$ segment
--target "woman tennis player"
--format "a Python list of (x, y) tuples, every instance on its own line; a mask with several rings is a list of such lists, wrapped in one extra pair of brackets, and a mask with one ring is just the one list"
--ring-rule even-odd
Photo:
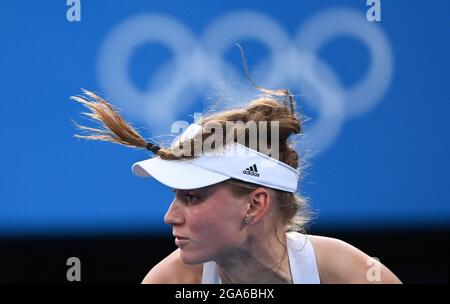
[(164, 218), (165, 222), (171, 226), (177, 249), (151, 269), (142, 283), (306, 283), (400, 283), (399, 279), (386, 267), (358, 249), (338, 239), (306, 234), (303, 229), (308, 220), (306, 200), (296, 193), (299, 179), (300, 160), (297, 153), (291, 144), (291, 137), (302, 132), (302, 122), (295, 113), (293, 98), (284, 103), (276, 97), (281, 91), (266, 91), (267, 94), (249, 102), (247, 106), (210, 114), (191, 125), (170, 147), (164, 147), (147, 141), (106, 101), (94, 93), (85, 90), (84, 95), (72, 97), (86, 106), (90, 111), (87, 115), (103, 124), (102, 129), (77, 126), (91, 134), (80, 136), (89, 139), (108, 141), (132, 147), (147, 149), (154, 153), (154, 157), (134, 164), (132, 170), (137, 176), (151, 176), (174, 191), (174, 198)]

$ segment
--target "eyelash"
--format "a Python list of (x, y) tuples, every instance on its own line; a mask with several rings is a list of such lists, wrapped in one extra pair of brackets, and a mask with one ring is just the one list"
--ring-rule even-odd
[[(185, 196), (187, 203), (192, 203), (192, 200), (198, 199), (198, 196), (194, 195), (187, 193), (189, 194), (185, 194)], [(175, 193), (176, 195), (176, 191), (175, 189), (170, 189)]]
[(189, 194), (186, 194), (185, 196), (188, 203), (192, 203), (192, 200), (194, 200), (198, 198), (197, 196)]

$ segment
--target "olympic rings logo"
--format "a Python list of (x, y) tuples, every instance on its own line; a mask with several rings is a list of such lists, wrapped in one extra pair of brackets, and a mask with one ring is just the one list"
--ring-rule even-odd
[[(251, 11), (238, 11), (217, 18), (202, 34), (199, 39), (185, 26), (172, 17), (164, 15), (148, 14), (131, 17), (113, 29), (107, 36), (100, 49), (98, 61), (98, 73), (100, 84), (105, 93), (116, 102), (127, 102), (120, 105), (125, 112), (149, 126), (152, 131), (164, 131), (178, 116), (186, 114), (193, 102), (206, 91), (229, 82), (246, 83), (242, 70), (238, 71), (224, 60), (224, 52), (237, 42), (247, 39), (259, 41), (268, 48), (270, 55), (252, 69), (267, 77), (259, 84), (269, 88), (285, 88), (305, 90), (317, 97), (311, 104), (318, 116), (306, 129), (298, 147), (298, 151), (314, 155), (323, 152), (337, 137), (346, 119), (362, 115), (373, 108), (383, 97), (391, 81), (393, 70), (393, 57), (389, 41), (379, 26), (367, 21), (364, 14), (345, 8), (335, 8), (321, 12), (305, 22), (292, 39), (276, 21), (262, 14)], [(338, 75), (316, 55), (326, 43), (341, 36), (348, 36), (361, 41), (369, 52), (371, 61), (364, 77), (351, 87), (346, 88), (341, 85)], [(163, 43), (173, 54), (173, 60), (155, 71), (152, 78), (165, 85), (145, 92), (137, 88), (130, 79), (128, 70), (129, 62), (135, 49), (147, 43)], [(237, 89), (230, 86), (223, 89), (224, 93), (232, 100), (247, 101), (255, 95), (255, 91)]]

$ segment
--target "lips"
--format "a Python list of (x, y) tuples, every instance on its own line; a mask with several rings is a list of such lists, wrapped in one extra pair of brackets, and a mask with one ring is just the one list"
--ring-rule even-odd
[(182, 246), (188, 242), (189, 238), (186, 237), (180, 234), (174, 232), (172, 233), (175, 238), (175, 243), (178, 247)]
[(183, 239), (188, 239), (188, 238), (181, 235), (175, 234), (172, 235), (176, 238)]
[(175, 240), (175, 244), (179, 247), (184, 245), (188, 242), (189, 238), (185, 237), (180, 235), (174, 234)]

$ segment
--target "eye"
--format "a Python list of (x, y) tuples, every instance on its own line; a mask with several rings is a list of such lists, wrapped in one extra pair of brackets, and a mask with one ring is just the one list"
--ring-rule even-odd
[(194, 203), (198, 200), (198, 196), (191, 194), (190, 195), (189, 193), (185, 195), (186, 201), (186, 202), (190, 204)]

